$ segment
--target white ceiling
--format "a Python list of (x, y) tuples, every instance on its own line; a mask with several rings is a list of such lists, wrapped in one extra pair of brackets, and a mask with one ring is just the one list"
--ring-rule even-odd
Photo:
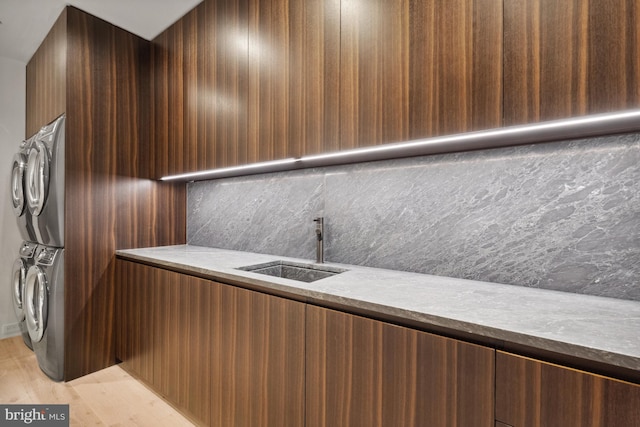
[(46, 35), (51, 27), (66, 5), (72, 5), (150, 41), (203, 0), (0, 0), (0, 56), (27, 63)]

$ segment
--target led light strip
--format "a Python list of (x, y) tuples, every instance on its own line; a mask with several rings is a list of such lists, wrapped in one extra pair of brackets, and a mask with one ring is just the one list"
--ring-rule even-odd
[[(166, 176), (161, 178), (162, 181), (179, 180), (186, 181), (208, 179), (232, 176), (238, 176), (246, 174), (261, 173), (262, 169), (271, 170), (287, 170), (286, 166), (294, 164), (300, 159), (290, 158), (280, 160), (255, 163), (245, 165), (195, 172)], [(258, 173), (254, 171), (258, 169)]]
[(316, 167), (417, 156), (513, 146), (541, 142), (547, 142), (629, 132), (640, 131), (640, 110), (630, 110), (621, 112), (602, 114), (487, 130), (374, 146), (322, 154), (285, 159), (169, 176), (164, 176), (161, 180), (192, 181), (282, 171), (303, 168)]

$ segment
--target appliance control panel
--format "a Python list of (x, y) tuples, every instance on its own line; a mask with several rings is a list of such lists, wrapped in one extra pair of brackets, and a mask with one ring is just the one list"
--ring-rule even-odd
[(39, 264), (48, 265), (48, 266), (53, 265), (54, 260), (57, 252), (56, 249), (42, 248), (38, 254), (36, 259)]
[(37, 244), (32, 242), (28, 242), (24, 241), (20, 249), (20, 256), (24, 258), (32, 258), (37, 248)]

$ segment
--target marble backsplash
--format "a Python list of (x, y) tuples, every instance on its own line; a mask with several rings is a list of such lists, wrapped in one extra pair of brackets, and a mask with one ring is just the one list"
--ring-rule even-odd
[(422, 157), (198, 182), (188, 184), (187, 240), (190, 244), (310, 259), (315, 259), (314, 216), (325, 216), (325, 261), (368, 266), (635, 300), (640, 300), (640, 135), (634, 134)]

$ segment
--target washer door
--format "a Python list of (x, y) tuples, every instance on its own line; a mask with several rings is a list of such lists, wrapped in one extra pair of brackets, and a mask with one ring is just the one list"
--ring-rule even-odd
[(25, 206), (25, 194), (24, 190), (25, 178), (25, 172), (27, 164), (26, 157), (22, 154), (19, 153), (14, 156), (13, 163), (11, 185), (12, 203), (14, 212), (18, 217), (23, 215)]
[(47, 325), (48, 295), (46, 276), (40, 267), (36, 266), (31, 266), (28, 271), (26, 278), (26, 284), (24, 304), (26, 305), (26, 318), (27, 328), (32, 342), (39, 342), (42, 338)]
[(42, 141), (37, 140), (30, 149), (27, 164), (27, 189), (26, 193), (28, 206), (31, 213), (35, 216), (39, 215), (42, 211), (44, 207), (48, 193), (49, 181), (49, 166), (50, 161), (47, 149), (45, 145)]
[(27, 267), (25, 262), (22, 258), (18, 258), (14, 263), (12, 277), (12, 296), (14, 311), (19, 322), (23, 321), (25, 318), (25, 313), (23, 308), (24, 292), (24, 288), (27, 272)]

